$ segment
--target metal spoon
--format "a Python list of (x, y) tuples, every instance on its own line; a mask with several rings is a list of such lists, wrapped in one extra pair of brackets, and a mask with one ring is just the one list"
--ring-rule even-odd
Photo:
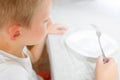
[(107, 59), (103, 49), (101, 43), (100, 39), (101, 37), (102, 32), (101, 34), (101, 32), (95, 24), (91, 24), (91, 26), (95, 29), (97, 37), (98, 37), (98, 41), (100, 49), (104, 58), (103, 61), (105, 63), (109, 62), (108, 61), (108, 59)]

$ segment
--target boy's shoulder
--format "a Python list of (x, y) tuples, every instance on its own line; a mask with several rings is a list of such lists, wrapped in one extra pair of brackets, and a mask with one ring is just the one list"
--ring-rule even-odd
[(14, 72), (18, 72), (16, 71), (20, 72), (18, 71), (26, 72), (26, 71), (23, 66), (23, 65), (19, 63), (21, 62), (13, 57), (15, 56), (10, 57), (12, 56), (6, 53), (6, 54), (0, 52), (0, 75), (2, 71), (3, 73), (3, 71), (6, 72), (6, 71), (9, 72), (7, 71), (12, 72), (10, 71)]
[(28, 77), (28, 74), (26, 70), (21, 66), (19, 65), (6, 62), (7, 63), (0, 63), (0, 80), (10, 80), (8, 79), (17, 80), (27, 80), (26, 77), (27, 75)]
[(4, 63), (0, 63), (0, 73), (3, 72), (10, 72), (8, 71), (12, 72), (10, 71), (15, 72), (22, 72), (26, 73), (27, 72), (23, 67), (23, 66), (17, 63), (5, 62)]

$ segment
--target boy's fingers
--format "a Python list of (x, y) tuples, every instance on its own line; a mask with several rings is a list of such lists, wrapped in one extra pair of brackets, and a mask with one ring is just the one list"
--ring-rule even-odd
[(66, 32), (64, 31), (55, 31), (54, 34), (64, 34)]
[(111, 57), (105, 58), (103, 56), (99, 56), (98, 59), (98, 63), (103, 63), (101, 64), (105, 63), (103, 64), (108, 63), (115, 63), (115, 60), (112, 58)]
[(116, 63), (114, 59), (110, 57), (109, 59), (108, 57), (108, 61), (111, 63)]
[(56, 29), (59, 30), (68, 30), (68, 28), (64, 26), (57, 26)]
[(104, 64), (108, 63), (111, 58), (104, 58), (103, 56), (99, 56), (98, 61), (100, 63)]
[(67, 27), (63, 26), (57, 26), (54, 32), (58, 34), (63, 34), (67, 31)]
[(51, 34), (64, 34), (68, 29), (69, 28), (64, 25), (58, 24), (53, 24), (50, 26), (48, 26), (48, 33)]
[(101, 54), (98, 58), (99, 61), (103, 61), (103, 56)]
[(101, 54), (98, 58), (97, 63), (102, 63), (103, 65), (103, 56)]

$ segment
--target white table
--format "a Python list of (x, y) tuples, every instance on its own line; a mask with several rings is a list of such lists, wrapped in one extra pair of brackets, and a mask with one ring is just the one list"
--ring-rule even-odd
[[(119, 37), (120, 31), (120, 17), (119, 15), (109, 14), (107, 13), (94, 2), (79, 2), (81, 3), (76, 3), (62, 7), (57, 6), (52, 12), (52, 14), (51, 16), (54, 22), (59, 23), (65, 24), (69, 27), (69, 31), (66, 34), (62, 35), (49, 35), (47, 41), (48, 51), (50, 59), (52, 76), (52, 80), (94, 80), (94, 76), (95, 66), (96, 59), (92, 59), (83, 57), (81, 55), (81, 58), (73, 55), (76, 52), (73, 52), (65, 46), (64, 40), (67, 36), (76, 31), (81, 30), (88, 29), (92, 29), (90, 26), (90, 24), (95, 24), (99, 26), (101, 30), (101, 31), (105, 32), (110, 35), (117, 40), (119, 47), (120, 45), (120, 35)], [(116, 51), (112, 56), (113, 56), (118, 64), (119, 68), (120, 66), (120, 51)], [(119, 71), (120, 73), (120, 68)]]

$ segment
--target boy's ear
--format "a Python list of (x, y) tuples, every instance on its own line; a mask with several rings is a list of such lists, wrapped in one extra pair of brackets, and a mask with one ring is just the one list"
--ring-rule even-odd
[(15, 24), (11, 26), (10, 26), (8, 30), (8, 34), (10, 39), (12, 40), (16, 40), (16, 39), (20, 38), (21, 34), (21, 26), (19, 24)]

